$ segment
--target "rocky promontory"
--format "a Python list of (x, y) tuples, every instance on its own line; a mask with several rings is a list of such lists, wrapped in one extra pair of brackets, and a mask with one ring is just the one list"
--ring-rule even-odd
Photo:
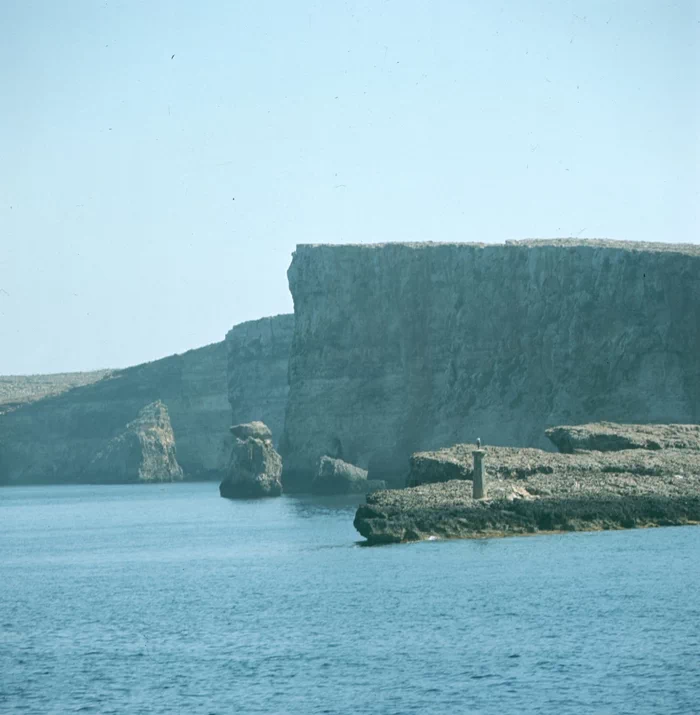
[[(593, 451), (570, 454), (551, 453), (536, 449), (488, 447), (484, 459), (488, 497), (475, 500), (472, 495), (472, 453), (477, 446), (466, 444), (415, 456), (411, 463), (420, 467), (409, 479), (425, 482), (409, 489), (374, 492), (367, 496), (366, 503), (357, 509), (354, 525), (369, 544), (392, 543), (430, 538), (473, 538), (536, 533), (540, 532), (630, 528), (646, 526), (700, 523), (700, 453), (687, 449), (633, 449), (610, 452)], [(450, 480), (457, 470), (460, 478)]]

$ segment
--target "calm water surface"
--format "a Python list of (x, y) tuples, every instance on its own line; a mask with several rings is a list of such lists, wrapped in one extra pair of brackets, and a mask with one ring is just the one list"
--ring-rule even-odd
[(156, 486), (44, 487), (0, 489), (0, 713), (349, 713), (396, 714), (613, 713), (700, 713), (700, 527), (476, 541), (433, 542), (368, 549), (360, 547), (351, 521), (357, 501), (285, 497), (255, 502), (232, 502), (219, 498), (216, 483)]

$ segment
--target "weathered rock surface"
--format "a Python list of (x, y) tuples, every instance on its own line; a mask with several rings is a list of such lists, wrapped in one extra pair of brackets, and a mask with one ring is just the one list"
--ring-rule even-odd
[(0, 414), (11, 411), (25, 404), (39, 400), (46, 397), (60, 394), (76, 387), (91, 384), (108, 376), (113, 371), (107, 370), (99, 370), (88, 372), (59, 373), (43, 375), (34, 375), (0, 376)]
[(226, 337), (228, 368), (228, 398), (231, 406), (233, 423), (244, 423), (259, 419), (270, 427), (276, 445), (282, 436), (288, 392), (288, 362), (294, 327), (294, 314), (284, 314), (235, 325)]
[(633, 449), (656, 450), (670, 448), (700, 450), (700, 425), (681, 424), (659, 425), (625, 425), (605, 422), (573, 426), (558, 426), (544, 431), (549, 440), (564, 454), (582, 450), (611, 451)]
[(699, 423), (700, 417), (700, 246), (574, 240), (513, 242), (505, 245), (461, 244), (415, 244), (298, 246), (288, 273), (296, 320), (289, 366), (290, 385), (282, 449), (286, 482), (311, 480), (318, 457), (328, 454), (368, 469), (371, 476), (403, 481), (411, 453), (481, 437), (485, 444), (549, 446), (543, 431), (550, 425), (594, 422)]
[[(534, 475), (589, 474), (629, 473), (637, 476), (652, 475), (657, 476), (700, 473), (700, 454), (687, 449), (668, 449), (657, 451), (650, 451), (634, 449), (611, 452), (579, 452), (572, 454), (554, 453), (532, 448), (487, 447), (484, 468), (487, 479), (524, 479)], [(440, 450), (417, 453), (412, 456), (407, 483), (414, 486), (427, 483), (445, 482), (454, 479), (472, 480), (473, 471), (473, 452), (477, 445), (462, 444)]]
[(239, 439), (244, 440), (252, 437), (258, 439), (265, 441), (272, 441), (272, 432), (263, 422), (257, 421), (235, 425), (230, 428), (233, 435)]
[(147, 404), (160, 400), (167, 406), (178, 448), (178, 459), (187, 479), (213, 478), (224, 474), (229, 457), (232, 438), (229, 429), (231, 422), (226, 383), (226, 348), (222, 342), (123, 370), (115, 370), (96, 382), (77, 387), (23, 406), (0, 416), (0, 484), (66, 483), (79, 481), (92, 459), (106, 447), (108, 441), (119, 435), (129, 421)]
[(243, 438), (235, 437), (227, 475), (220, 485), (220, 493), (223, 498), (252, 498), (278, 496), (282, 494), (282, 461), (269, 438), (262, 438), (252, 435), (271, 433), (263, 423), (257, 423), (238, 425), (231, 428), (233, 433), (247, 435)]
[(311, 486), (311, 492), (320, 495), (353, 494), (361, 494), (387, 487), (383, 480), (368, 480), (367, 471), (341, 460), (323, 456), (319, 461), (317, 471)]
[(358, 507), (354, 523), (358, 531), (372, 544), (417, 540), (435, 536), (445, 538), (470, 538), (521, 534), (542, 531), (631, 528), (642, 526), (700, 523), (700, 453), (681, 449), (652, 451), (632, 450), (608, 453), (594, 452), (575, 454), (548, 453), (536, 449), (488, 448), (484, 462), (488, 495), (484, 500), (472, 500), (471, 465), (473, 445), (458, 445), (424, 457), (422, 468), (431, 458), (438, 472), (447, 463), (451, 468), (461, 460), (465, 479), (426, 484), (408, 489), (376, 492), (367, 496), (367, 504)]
[(136, 419), (126, 425), (122, 433), (110, 440), (106, 445), (90, 462), (81, 476), (82, 481), (93, 483), (114, 483), (178, 481), (183, 479), (183, 470), (177, 462), (175, 440), (166, 406), (162, 402), (158, 401), (145, 406), (139, 413)]

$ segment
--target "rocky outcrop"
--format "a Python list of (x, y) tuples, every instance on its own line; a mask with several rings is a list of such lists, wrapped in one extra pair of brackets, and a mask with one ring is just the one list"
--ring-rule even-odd
[(261, 422), (238, 425), (230, 428), (235, 437), (227, 475), (220, 485), (220, 493), (222, 497), (234, 499), (280, 496), (282, 492), (282, 460), (274, 448), (270, 437), (270, 430)]
[(106, 445), (90, 462), (81, 476), (81, 481), (92, 483), (114, 483), (178, 481), (183, 479), (183, 471), (176, 459), (175, 440), (166, 406), (162, 402), (158, 401), (144, 407), (139, 413), (136, 419), (126, 425), (122, 433), (110, 440)]
[(406, 479), (406, 486), (412, 487), (427, 483), (447, 482), (453, 480), (459, 480), (472, 479), (472, 468), (468, 460), (470, 448), (475, 450), (477, 445), (458, 445), (454, 447), (433, 452), (417, 452), (410, 456), (408, 475)]
[(446, 464), (449, 470), (461, 463), (464, 479), (429, 483), (409, 489), (378, 492), (368, 495), (366, 504), (359, 507), (354, 522), (356, 528), (371, 544), (392, 543), (430, 538), (473, 538), (553, 531), (630, 528), (644, 526), (700, 523), (700, 452), (682, 449), (638, 450), (568, 454), (549, 453), (540, 450), (490, 447), (486, 450), (484, 465), (488, 498), (481, 500), (472, 499), (472, 445), (458, 445), (452, 448), (424, 455), (421, 464), (424, 470), (431, 461), (438, 475)]
[(281, 452), (285, 462), (285, 483), (310, 480), (319, 457), (327, 454), (368, 469), (371, 476), (403, 482), (411, 453), (481, 438), (486, 444), (548, 446), (543, 429), (554, 424), (574, 424), (605, 420), (652, 423), (700, 422), (700, 246), (576, 240), (515, 242), (504, 245), (462, 244), (411, 244), (298, 246), (288, 273), (296, 320), (289, 367), (290, 388)]
[(228, 368), (228, 398), (231, 406), (233, 423), (244, 423), (254, 420), (260, 420), (270, 427), (273, 437), (273, 442), (277, 445), (282, 435), (288, 391), (288, 362), (294, 327), (294, 315), (289, 314), (265, 318), (236, 325), (226, 336)]
[(311, 493), (319, 495), (364, 494), (377, 489), (382, 489), (386, 486), (384, 481), (367, 479), (367, 471), (338, 459), (323, 456), (319, 461), (315, 477), (311, 485)]
[(606, 422), (573, 426), (560, 426), (547, 429), (545, 433), (549, 440), (563, 453), (570, 453), (583, 450), (612, 451), (632, 449), (656, 450), (670, 448), (700, 450), (700, 425), (679, 424), (661, 425), (624, 425)]
[(0, 484), (64, 483), (78, 481), (86, 467), (145, 405), (160, 400), (167, 406), (178, 447), (178, 460), (187, 479), (221, 479), (226, 475), (233, 439), (229, 430), (232, 408), (235, 422), (263, 419), (273, 428), (274, 437), (278, 439), (281, 433), (287, 390), (287, 362), (294, 320), (294, 316), (284, 315), (235, 326), (229, 333), (226, 341), (130, 368), (75, 376), (40, 376), (36, 378), (6, 378), (5, 400), (0, 406)]
[[(494, 497), (487, 500), (471, 499), (471, 484), (463, 481), (426, 485), (407, 490), (374, 492), (367, 497), (367, 503), (358, 508), (353, 524), (370, 546), (435, 538), (480, 538), (534, 534), (539, 532), (599, 530), (694, 524), (700, 524), (700, 485), (696, 479), (669, 485), (659, 478), (629, 485), (621, 478), (608, 478), (606, 490), (591, 493), (570, 482), (571, 494), (552, 497), (529, 495), (527, 486), (537, 489), (534, 480), (523, 486), (501, 482), (489, 485)], [(399, 494), (411, 501), (397, 503), (393, 498)]]
[[(488, 482), (495, 479), (522, 480), (537, 475), (569, 475), (573, 477), (600, 474), (624, 473), (639, 476), (667, 476), (700, 474), (700, 453), (682, 449), (669, 449), (657, 451), (649, 451), (632, 449), (613, 452), (579, 452), (572, 454), (555, 453), (533, 448), (486, 447), (484, 469)], [(419, 466), (417, 470), (409, 472), (408, 483), (415, 486), (422, 484), (444, 482), (454, 479), (471, 480), (473, 475), (473, 452), (477, 446), (472, 444), (461, 444), (440, 450), (418, 453), (412, 456), (410, 464)]]

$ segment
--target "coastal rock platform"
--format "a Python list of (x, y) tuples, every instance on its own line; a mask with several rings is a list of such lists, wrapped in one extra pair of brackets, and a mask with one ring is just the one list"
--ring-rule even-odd
[(355, 515), (354, 526), (369, 544), (395, 543), (430, 538), (473, 538), (527, 534), (542, 532), (612, 529), (700, 523), (700, 455), (690, 450), (627, 450), (610, 453), (592, 452), (573, 454), (556, 454), (534, 449), (488, 448), (485, 457), (488, 497), (478, 500), (472, 499), (471, 464), (472, 445), (457, 445), (449, 449), (422, 454), (421, 465), (425, 471), (430, 460), (438, 470), (445, 464), (448, 471), (461, 467), (463, 478), (425, 484), (402, 490), (389, 490), (370, 493)]

